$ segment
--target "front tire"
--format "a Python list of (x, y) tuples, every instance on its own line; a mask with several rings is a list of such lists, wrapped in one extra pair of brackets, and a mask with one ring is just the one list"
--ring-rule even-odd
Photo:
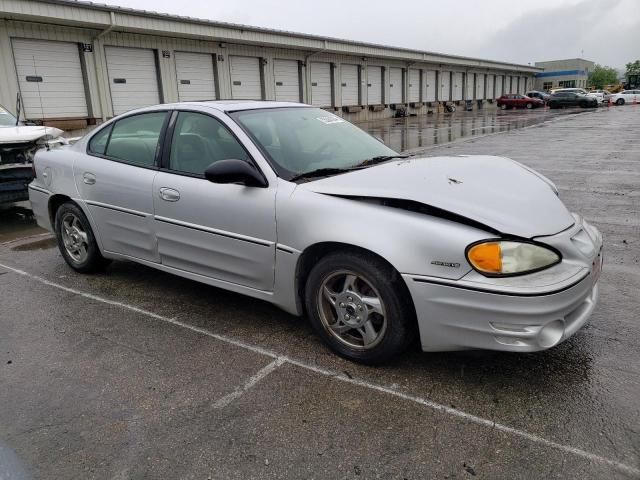
[(339, 355), (353, 361), (368, 364), (377, 364), (385, 362), (405, 351), (415, 334), (415, 314), (408, 290), (399, 274), (385, 262), (371, 255), (356, 251), (331, 254), (321, 259), (311, 271), (306, 282), (305, 304), (313, 329), (329, 347)]
[(66, 202), (57, 209), (54, 222), (59, 250), (67, 263), (71, 268), (81, 273), (90, 273), (102, 270), (111, 261), (104, 258), (100, 252), (89, 222), (82, 210), (75, 203)]
[(526, 108), (530, 110), (531, 109), (533, 108), (533, 104), (531, 103), (527, 103), (526, 106)]
[(623, 98), (619, 98), (616, 102), (616, 104), (620, 106), (625, 104), (625, 100)]
[(500, 107), (501, 110), (505, 110), (507, 109), (507, 105), (505, 104), (501, 104)]

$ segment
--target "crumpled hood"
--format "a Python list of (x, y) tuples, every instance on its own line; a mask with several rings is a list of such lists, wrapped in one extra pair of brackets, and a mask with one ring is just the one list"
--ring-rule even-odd
[(414, 201), (474, 220), (502, 233), (528, 238), (554, 234), (572, 226), (575, 220), (544, 177), (507, 158), (491, 156), (455, 156), (451, 157), (423, 157), (391, 162), (303, 184), (299, 187), (318, 193), (344, 196), (399, 199)]
[(63, 134), (62, 130), (53, 127), (35, 126), (16, 126), (14, 127), (0, 127), (0, 144), (12, 143), (29, 142), (37, 140), (41, 138), (48, 140), (59, 137)]

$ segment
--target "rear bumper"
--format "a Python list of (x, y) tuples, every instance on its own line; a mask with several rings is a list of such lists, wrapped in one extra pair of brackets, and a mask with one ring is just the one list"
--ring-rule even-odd
[(423, 351), (444, 351), (474, 349), (482, 349), (521, 352), (530, 352), (548, 349), (567, 339), (587, 323), (595, 307), (598, 297), (598, 288), (592, 273), (571, 287), (556, 293), (540, 295), (507, 295), (466, 289), (448, 285), (437, 284), (404, 277), (413, 298), (419, 325), (421, 343)]
[(34, 216), (39, 226), (49, 231), (53, 231), (48, 207), (49, 204), (50, 192), (43, 188), (31, 184), (28, 188), (28, 196)]

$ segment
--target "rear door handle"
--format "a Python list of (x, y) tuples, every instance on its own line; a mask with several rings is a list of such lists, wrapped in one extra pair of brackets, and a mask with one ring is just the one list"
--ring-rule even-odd
[(83, 182), (88, 185), (92, 185), (96, 183), (96, 178), (94, 174), (87, 172), (86, 171), (83, 175)]
[(165, 187), (161, 187), (159, 191), (160, 198), (166, 201), (172, 202), (176, 202), (180, 199), (180, 195), (179, 191), (176, 190), (171, 188)]

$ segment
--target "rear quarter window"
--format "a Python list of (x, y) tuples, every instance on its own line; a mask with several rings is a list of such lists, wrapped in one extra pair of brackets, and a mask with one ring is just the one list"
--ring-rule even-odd
[(104, 128), (98, 132), (91, 138), (89, 142), (88, 149), (89, 153), (104, 155), (106, 148), (107, 142), (113, 125), (111, 125), (105, 128)]

